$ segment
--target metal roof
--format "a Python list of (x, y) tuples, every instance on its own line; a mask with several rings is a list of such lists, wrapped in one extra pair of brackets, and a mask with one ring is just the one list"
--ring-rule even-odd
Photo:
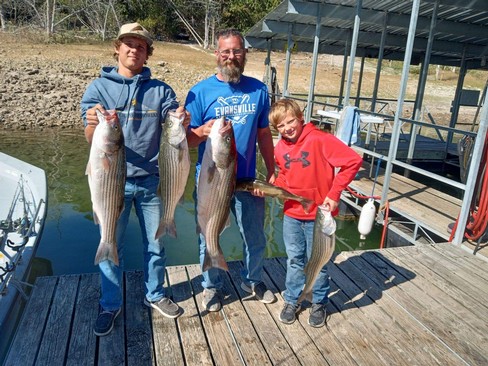
[[(319, 53), (344, 55), (350, 48), (356, 12), (357, 3), (361, 4), (361, 0), (344, 0), (308, 1), (291, 0), (283, 2), (250, 29), (245, 36), (248, 46), (259, 49), (268, 49), (268, 41), (272, 50), (285, 50), (288, 40), (288, 34), (290, 30), (295, 51), (313, 52), (317, 21), (320, 19)], [(435, 20), (434, 37), (430, 59), (431, 64), (459, 66), (464, 52), (467, 69), (488, 68), (487, 62), (488, 54), (488, 0), (421, 0), (418, 14), (411, 63), (416, 64), (422, 62), (427, 48), (433, 13), (437, 13)], [(378, 58), (383, 29), (386, 29), (383, 59), (403, 60), (412, 10), (412, 0), (362, 0), (356, 55), (360, 57)], [(437, 1), (439, 6), (434, 11)]]

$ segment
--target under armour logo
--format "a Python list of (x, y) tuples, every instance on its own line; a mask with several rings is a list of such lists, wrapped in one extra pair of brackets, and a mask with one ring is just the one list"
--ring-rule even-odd
[(285, 168), (289, 169), (292, 162), (300, 162), (302, 163), (302, 167), (306, 167), (310, 165), (310, 163), (306, 158), (308, 157), (309, 153), (310, 152), (303, 152), (302, 150), (301, 155), (302, 155), (301, 158), (297, 158), (291, 159), (289, 154), (288, 153), (283, 156), (286, 162), (285, 164)]

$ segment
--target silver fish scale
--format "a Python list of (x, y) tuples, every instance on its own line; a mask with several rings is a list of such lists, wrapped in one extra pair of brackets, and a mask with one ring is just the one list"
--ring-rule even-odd
[[(99, 221), (106, 221), (101, 223), (101, 240), (111, 243), (111, 242), (115, 242), (115, 230), (118, 219), (123, 206), (124, 188), (124, 184), (126, 176), (125, 148), (123, 148), (118, 151), (116, 159), (112, 163), (109, 170), (103, 174), (98, 174), (100, 187), (100, 194), (96, 196), (97, 207), (99, 207), (101, 212), (108, 213), (105, 215), (96, 214)], [(103, 170), (98, 172), (103, 173)]]
[(298, 303), (305, 299), (309, 298), (316, 280), (321, 270), (327, 263), (332, 256), (335, 248), (335, 235), (327, 236), (329, 235), (324, 234), (322, 228), (324, 224), (325, 218), (320, 209), (317, 209), (317, 212), (315, 220), (313, 236), (312, 253), (305, 267), (306, 282), (303, 290), (298, 300)]
[[(227, 170), (222, 170), (217, 167), (213, 173), (213, 179), (209, 180), (206, 184), (200, 181), (198, 191), (198, 212), (202, 214), (199, 219), (199, 223), (206, 240), (210, 253), (216, 253), (218, 242), (218, 238), (226, 223), (230, 212), (230, 202), (233, 194), (234, 188), (233, 182), (235, 181), (235, 162), (228, 166)], [(202, 178), (206, 180), (207, 175), (203, 174)]]
[(167, 233), (176, 238), (176, 227), (174, 221), (174, 215), (177, 205), (184, 193), (190, 169), (190, 158), (188, 145), (185, 135), (181, 135), (182, 124), (174, 121), (169, 121), (169, 116), (165, 123), (163, 137), (161, 141), (158, 161), (160, 178), (158, 193), (161, 199), (163, 211), (161, 217), (160, 225), (156, 234), (156, 238)]
[[(221, 136), (217, 133), (222, 125), (223, 119), (215, 122), (212, 128), (214, 131), (213, 137), (208, 139), (206, 145), (206, 149), (203, 158), (198, 183), (197, 193), (198, 201), (197, 207), (198, 219), (198, 224), (201, 232), (205, 238), (206, 244), (206, 251), (203, 270), (204, 271), (210, 267), (217, 267), (226, 270), (228, 268), (222, 253), (219, 243), (219, 237), (224, 228), (229, 216), (230, 210), (230, 203), (235, 187), (237, 152), (236, 154), (233, 132), (231, 131), (230, 136)], [(218, 166), (214, 159), (219, 160)]]
[[(111, 260), (118, 265), (117, 243), (115, 235), (117, 222), (124, 205), (124, 192), (126, 176), (126, 165), (125, 148), (121, 131), (120, 124), (118, 130), (111, 130), (106, 127), (106, 120), (101, 120), (101, 122), (94, 132), (87, 171), (93, 209), (95, 223), (100, 225), (101, 237), (100, 243), (95, 258), (95, 264), (107, 259)], [(107, 150), (107, 144), (111, 147), (112, 154), (107, 154), (103, 152)], [(99, 119), (104, 118), (99, 115)]]

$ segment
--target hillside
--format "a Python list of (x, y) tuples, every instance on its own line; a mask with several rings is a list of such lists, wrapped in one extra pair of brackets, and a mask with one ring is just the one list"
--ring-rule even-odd
[[(59, 127), (64, 128), (82, 128), (79, 112), (79, 102), (88, 83), (98, 76), (101, 66), (114, 63), (111, 43), (60, 44), (44, 43), (22, 39), (13, 35), (0, 33), (0, 77), (3, 81), (0, 93), (0, 127), (6, 129), (18, 129)], [(197, 82), (210, 75), (215, 71), (215, 61), (213, 51), (203, 50), (194, 45), (177, 43), (155, 42), (155, 52), (148, 62), (154, 76), (163, 80), (173, 87), (181, 103), (183, 103), (189, 88)], [(436, 120), (443, 124), (448, 122), (449, 107), (454, 94), (457, 78), (451, 71), (444, 71), (442, 81), (429, 81), (426, 93), (426, 105)], [(316, 94), (338, 94), (340, 86), (342, 56), (320, 55), (315, 90)], [(308, 93), (311, 67), (311, 54), (293, 54), (288, 89), (293, 93)], [(379, 96), (385, 98), (397, 98), (399, 85), (401, 66), (385, 67), (381, 76)], [(262, 80), (265, 72), (264, 61), (267, 53), (253, 50), (248, 55), (246, 74)], [(366, 62), (362, 91), (362, 95), (371, 96), (376, 66), (374, 60)], [(271, 62), (277, 69), (277, 75), (280, 88), (283, 84), (285, 53), (272, 53)], [(487, 76), (481, 72), (469, 73), (464, 87), (482, 89)], [(409, 81), (407, 98), (412, 98), (417, 88), (417, 75), (412, 74)], [(461, 114), (469, 124), (472, 120), (472, 111)], [(356, 95), (357, 74), (353, 83), (352, 97)], [(410, 113), (411, 105), (405, 105), (406, 116)], [(395, 107), (392, 103), (385, 110), (395, 111)]]

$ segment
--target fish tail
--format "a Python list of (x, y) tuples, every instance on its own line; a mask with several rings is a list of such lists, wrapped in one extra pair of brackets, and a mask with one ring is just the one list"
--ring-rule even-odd
[(101, 241), (98, 247), (96, 255), (94, 264), (97, 265), (101, 262), (105, 260), (109, 260), (113, 262), (114, 264), (118, 266), (119, 264), (119, 260), (117, 251), (115, 250), (116, 246), (107, 242)]
[(228, 271), (228, 266), (224, 256), (222, 252), (220, 252), (215, 256), (210, 256), (208, 252), (206, 251), (204, 259), (202, 271), (206, 271), (211, 268), (219, 268), (223, 270)]
[(155, 239), (159, 239), (162, 235), (167, 234), (175, 238), (177, 237), (176, 227), (175, 222), (174, 220), (161, 220), (161, 221), (155, 235)]
[(314, 201), (306, 199), (305, 199), (300, 202), (301, 203), (304, 210), (306, 214), (310, 213), (312, 211), (314, 203)]
[(311, 303), (312, 303), (312, 290), (310, 289), (306, 290), (304, 289), (299, 297), (297, 301), (297, 304), (299, 304), (303, 302), (305, 300)]

